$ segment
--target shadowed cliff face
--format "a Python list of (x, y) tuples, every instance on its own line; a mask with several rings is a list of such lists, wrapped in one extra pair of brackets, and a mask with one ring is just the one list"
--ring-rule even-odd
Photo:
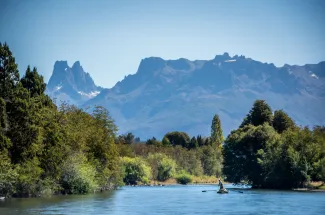
[(94, 97), (99, 94), (102, 89), (101, 87), (96, 86), (89, 74), (84, 71), (79, 61), (75, 62), (71, 68), (68, 66), (67, 61), (56, 61), (54, 67), (52, 75), (47, 86), (47, 90), (46, 91), (48, 95), (55, 99), (58, 104), (60, 104), (62, 99), (63, 100), (73, 104), (80, 104)]
[[(237, 127), (248, 112), (256, 99), (265, 99), (274, 110), (283, 109), (300, 125), (307, 125), (312, 126), (316, 124), (325, 125), (325, 92), (325, 61), (318, 64), (307, 64), (303, 66), (295, 66), (285, 65), (279, 68), (272, 64), (262, 63), (246, 57), (237, 55), (232, 57), (226, 53), (218, 56), (211, 60), (204, 60), (190, 61), (183, 58), (176, 60), (165, 60), (155, 57), (146, 58), (141, 61), (137, 73), (129, 75), (110, 89), (102, 90), (100, 94), (84, 102), (82, 107), (93, 105), (103, 105), (108, 109), (119, 127), (121, 133), (130, 131), (143, 138), (148, 138), (154, 136), (160, 138), (167, 132), (175, 130), (187, 132), (191, 135), (209, 135), (213, 115), (217, 113), (221, 119), (225, 135)], [(65, 80), (76, 91), (80, 91), (85, 84), (79, 85), (74, 82), (82, 83), (93, 83), (90, 77), (81, 72), (79, 76), (77, 71), (82, 70), (80, 64), (66, 71)], [(54, 75), (57, 66), (59, 71), (65, 70), (66, 62), (57, 62), (54, 69)], [(90, 92), (96, 88), (94, 84), (88, 84), (89, 88), (83, 90)], [(55, 82), (51, 87), (57, 86), (59, 82)], [(57, 75), (58, 79), (62, 76), (62, 72)]]

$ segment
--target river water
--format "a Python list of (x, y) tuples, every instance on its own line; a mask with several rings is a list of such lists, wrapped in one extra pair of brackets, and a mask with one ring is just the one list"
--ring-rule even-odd
[(124, 187), (115, 191), (95, 194), (81, 195), (55, 196), (44, 198), (8, 199), (0, 202), (0, 215), (17, 214), (31, 215), (44, 214), (94, 214), (98, 215), (103, 214), (117, 215), (130, 214), (152, 215), (159, 214), (255, 214), (260, 214), (264, 215), (269, 214), (276, 214), (315, 215), (320, 214), (325, 215), (325, 192), (305, 192), (283, 191), (257, 190), (244, 189), (242, 190), (233, 189), (233, 185), (226, 185), (230, 192), (227, 194), (218, 194), (214, 191), (201, 192), (204, 190), (216, 190), (219, 188), (214, 185), (170, 185), (172, 186), (154, 187)]

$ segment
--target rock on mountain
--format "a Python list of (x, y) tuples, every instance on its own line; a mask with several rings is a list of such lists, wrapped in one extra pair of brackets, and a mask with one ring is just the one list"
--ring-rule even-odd
[(108, 109), (119, 127), (120, 133), (131, 132), (142, 138), (148, 138), (154, 136), (160, 138), (167, 132), (176, 130), (187, 132), (191, 135), (209, 135), (211, 122), (214, 114), (219, 114), (225, 135), (229, 134), (231, 130), (237, 128), (250, 109), (255, 99), (264, 99), (270, 104), (273, 110), (282, 109), (288, 113), (299, 125), (307, 125), (312, 126), (316, 124), (325, 125), (325, 61), (318, 64), (307, 64), (303, 66), (296, 66), (285, 65), (279, 68), (272, 64), (264, 63), (242, 56), (235, 56), (231, 57), (226, 53), (218, 56), (211, 60), (201, 60), (191, 61), (182, 58), (177, 60), (166, 60), (156, 57), (147, 58), (142, 60), (136, 73), (126, 77), (112, 88), (103, 90), (99, 95), (87, 101), (84, 105), (103, 105)]
[(102, 87), (96, 86), (93, 80), (88, 73), (84, 71), (79, 61), (75, 62), (72, 67), (69, 67), (67, 61), (55, 61), (54, 67), (52, 75), (49, 81), (47, 86), (46, 93), (59, 104), (63, 101), (65, 101), (71, 104), (81, 105), (84, 102), (98, 95), (103, 89)]

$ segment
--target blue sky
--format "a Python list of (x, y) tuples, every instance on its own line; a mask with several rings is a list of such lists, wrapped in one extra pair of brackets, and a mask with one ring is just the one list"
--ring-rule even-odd
[(183, 57), (191, 60), (200, 59), (212, 59), (215, 55), (227, 52), (231, 55), (244, 55), (263, 62), (269, 62), (281, 67), (284, 63), (293, 64), (317, 63), (325, 60), (325, 1), (319, 0), (218, 0), (121, 0), (117, 1), (109, 0), (95, 0), (91, 1), (77, 0), (0, 0), (0, 41), (8, 43), (19, 65), (20, 73), (25, 72), (27, 65), (36, 66), (47, 82), (52, 72), (55, 60), (67, 60), (70, 66), (76, 61), (80, 61), (85, 71), (90, 73), (96, 84), (106, 87), (111, 87), (125, 76), (136, 72), (141, 59), (152, 56), (157, 56), (166, 59), (177, 59)]

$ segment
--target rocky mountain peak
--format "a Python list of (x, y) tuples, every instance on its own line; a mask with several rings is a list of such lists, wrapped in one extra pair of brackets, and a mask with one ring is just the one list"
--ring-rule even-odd
[(76, 103), (77, 104), (98, 95), (103, 88), (96, 86), (93, 80), (89, 74), (85, 72), (79, 61), (75, 62), (72, 67), (69, 67), (67, 61), (55, 61), (54, 67), (52, 75), (47, 86), (47, 93), (52, 97), (62, 98), (64, 100), (68, 100), (72, 103)]

